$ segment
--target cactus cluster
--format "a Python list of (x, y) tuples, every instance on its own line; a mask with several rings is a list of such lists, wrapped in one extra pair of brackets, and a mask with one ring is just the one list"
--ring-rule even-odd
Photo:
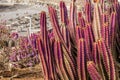
[(40, 60), (42, 64), (42, 68), (44, 75), (44, 79), (47, 80), (118, 80), (117, 72), (115, 67), (116, 65), (115, 63), (118, 56), (114, 56), (120, 54), (120, 42), (119, 44), (120, 38), (120, 31), (119, 33), (120, 27), (120, 14), (119, 16), (120, 9), (120, 5), (117, 0), (113, 0), (109, 1), (109, 4), (104, 3), (104, 0), (95, 0), (91, 3), (90, 0), (86, 0), (85, 6), (83, 11), (77, 11), (77, 6), (75, 5), (76, 1), (72, 0), (70, 6), (70, 13), (68, 16), (68, 11), (64, 2), (60, 0), (60, 8), (59, 6), (60, 12), (60, 23), (56, 11), (53, 7), (49, 5), (48, 8), (50, 19), (52, 25), (52, 29), (51, 31), (47, 30), (47, 27), (46, 14), (44, 11), (40, 13), (40, 25), (41, 31), (40, 33), (35, 40), (35, 44), (39, 54), (40, 54)]

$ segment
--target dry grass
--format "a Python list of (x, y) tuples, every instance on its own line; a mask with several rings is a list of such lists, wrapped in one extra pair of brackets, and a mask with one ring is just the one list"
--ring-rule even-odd
[(0, 73), (1, 78), (0, 79), (1, 80), (44, 80), (43, 77), (43, 76), (40, 65), (36, 65), (35, 67), (31, 68), (17, 69), (13, 69), (10, 71), (5, 71)]

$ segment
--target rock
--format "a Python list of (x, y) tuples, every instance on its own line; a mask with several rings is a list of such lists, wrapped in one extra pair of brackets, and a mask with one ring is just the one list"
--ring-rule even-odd
[(0, 62), (4, 62), (4, 56), (0, 54)]

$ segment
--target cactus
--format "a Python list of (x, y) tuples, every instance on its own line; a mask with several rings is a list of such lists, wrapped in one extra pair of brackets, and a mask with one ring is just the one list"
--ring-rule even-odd
[[(120, 22), (119, 18), (117, 18), (118, 14), (119, 7), (117, 6), (120, 6), (117, 1), (115, 1), (111, 4), (115, 6), (106, 7), (104, 0), (96, 0), (92, 3), (88, 0), (86, 0), (85, 9), (85, 11), (81, 11), (81, 12), (77, 11), (77, 8), (75, 4), (77, 1), (73, 0), (71, 3), (70, 8), (70, 13), (69, 17), (68, 14), (66, 6), (64, 2), (62, 0), (60, 3), (60, 15), (61, 23), (59, 23), (57, 16), (56, 10), (51, 6), (48, 6), (49, 14), (53, 29), (51, 31), (47, 31), (46, 21), (46, 17), (45, 12), (41, 12), (40, 15), (40, 27), (42, 31), (40, 33), (36, 40), (37, 44), (37, 48), (39, 52), (42, 65), (43, 69), (44, 77), (45, 80), (116, 80), (118, 79), (116, 73), (115, 58), (112, 54), (117, 54), (120, 49), (119, 43), (118, 43), (119, 39), (118, 36), (119, 34), (117, 30), (119, 25), (120, 25), (118, 22)], [(113, 47), (117, 47), (117, 51), (113, 48)]]

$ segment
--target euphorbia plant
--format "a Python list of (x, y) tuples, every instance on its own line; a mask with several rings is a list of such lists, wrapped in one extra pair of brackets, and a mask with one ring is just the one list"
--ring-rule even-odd
[[(69, 17), (68, 14), (66, 6), (64, 2), (62, 0), (60, 3), (60, 11), (61, 23), (59, 23), (57, 16), (56, 11), (52, 6), (48, 6), (49, 13), (51, 22), (53, 27), (52, 31), (47, 31), (46, 20), (46, 13), (41, 11), (40, 16), (40, 26), (41, 30), (40, 34), (37, 38), (36, 40), (38, 52), (39, 52), (43, 70), (45, 80), (97, 80), (116, 80), (118, 79), (116, 73), (115, 63), (115, 59), (112, 54), (116, 54), (120, 53), (118, 52), (120, 48), (119, 44), (116, 45), (114, 41), (118, 42), (119, 38), (118, 39), (119, 32), (116, 30), (118, 29), (120, 25), (118, 23), (120, 20), (120, 18), (117, 18), (118, 14), (119, 6), (120, 6), (117, 1), (112, 1), (114, 2), (110, 4), (113, 6), (108, 7), (104, 4), (104, 0), (96, 0), (92, 3), (88, 0), (89, 1), (86, 0), (85, 9), (85, 11), (84, 11), (78, 12), (77, 9), (75, 5), (75, 0), (73, 0), (70, 6), (70, 13)], [(117, 47), (117, 51), (113, 48), (116, 46)], [(78, 15), (77, 17), (77, 11)]]

